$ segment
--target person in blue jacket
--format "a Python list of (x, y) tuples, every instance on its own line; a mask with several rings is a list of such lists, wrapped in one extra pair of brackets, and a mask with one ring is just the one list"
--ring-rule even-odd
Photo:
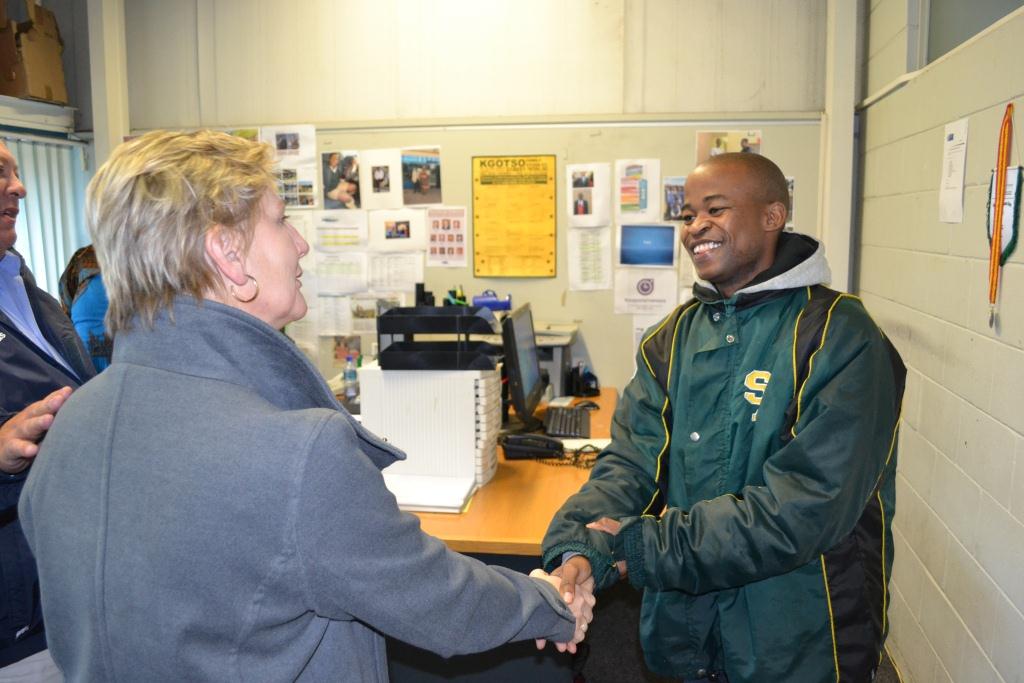
[(57, 301), (36, 286), (33, 276), (13, 246), (17, 237), (15, 226), (21, 201), (27, 192), (19, 177), (16, 160), (6, 146), (0, 143), (0, 564), (0, 566), (0, 681), (62, 681), (61, 675), (48, 654), (40, 601), (37, 572), (18, 517), (17, 503), (39, 444), (69, 393), (96, 373), (73, 327)]
[(60, 302), (65, 313), (72, 321), (76, 330), (86, 347), (97, 371), (103, 371), (110, 363), (112, 352), (112, 340), (105, 330), (104, 317), (109, 304), (99, 265), (92, 244), (75, 251), (59, 281)]

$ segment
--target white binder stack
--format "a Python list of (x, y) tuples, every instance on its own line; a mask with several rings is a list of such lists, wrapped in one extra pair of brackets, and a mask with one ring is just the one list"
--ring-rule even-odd
[(383, 370), (375, 363), (359, 369), (362, 423), (370, 430), (405, 451), (408, 458), (389, 467), (384, 472), (385, 481), (403, 509), (457, 512), (462, 509), (474, 491), (493, 477), (497, 467), (497, 439), (501, 425), (501, 403), (500, 370)]

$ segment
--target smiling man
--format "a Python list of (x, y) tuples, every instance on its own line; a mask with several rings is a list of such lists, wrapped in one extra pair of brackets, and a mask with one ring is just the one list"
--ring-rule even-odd
[(17, 237), (15, 228), (21, 202), (27, 192), (19, 177), (16, 161), (8, 148), (0, 142), (0, 681), (59, 681), (63, 679), (46, 651), (36, 567), (18, 520), (17, 503), (39, 442), (52, 423), (53, 417), (71, 391), (96, 373), (73, 327), (55, 299), (39, 289), (19, 254), (12, 249)]
[(544, 563), (563, 578), (562, 592), (571, 592), (592, 575), (600, 590), (623, 578), (643, 593), (640, 633), (648, 666), (659, 674), (683, 680), (827, 682), (872, 680), (887, 632), (888, 579), (892, 563), (891, 521), (894, 510), (895, 445), (905, 370), (898, 355), (856, 298), (824, 287), (830, 275), (821, 245), (810, 237), (782, 232), (789, 212), (786, 180), (778, 167), (764, 156), (739, 153), (714, 156), (688, 175), (683, 212), (683, 244), (699, 275), (694, 297), (646, 333), (637, 353), (637, 370), (615, 412), (611, 444), (601, 454), (587, 484), (559, 510), (544, 540)]

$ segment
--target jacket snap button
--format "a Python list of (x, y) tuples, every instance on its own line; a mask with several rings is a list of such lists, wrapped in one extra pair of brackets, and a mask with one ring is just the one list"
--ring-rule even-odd
[(735, 342), (735, 336), (731, 334), (726, 336), (726, 341), (731, 344)]
[(697, 678), (705, 678), (707, 674), (706, 670), (704, 669), (699, 669), (697, 672)]
[(697, 432), (692, 432), (689, 436), (690, 437), (691, 441), (695, 442), (699, 441), (701, 435)]
[(715, 312), (712, 316), (713, 321), (718, 322), (721, 318), (721, 313), (719, 312)]

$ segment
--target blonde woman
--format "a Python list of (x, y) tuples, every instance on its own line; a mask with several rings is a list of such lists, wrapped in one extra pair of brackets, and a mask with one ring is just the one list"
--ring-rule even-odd
[(484, 650), (510, 640), (550, 638), (573, 650), (587, 628), (593, 598), (565, 606), (547, 575), (531, 578), (460, 556), (420, 530), (417, 518), (399, 511), (379, 471), (405, 454), (369, 433), (340, 408), (317, 372), (279, 330), (306, 313), (299, 260), (310, 247), (291, 225), (274, 190), (269, 148), (221, 133), (193, 133), (152, 132), (119, 147), (89, 185), (87, 215), (110, 300), (107, 322), (116, 339), (112, 366), (73, 395), (56, 419), (25, 488), (20, 507), (27, 536), (38, 561), (44, 612), (52, 655), (69, 680), (385, 681), (388, 674), (382, 633), (445, 655)]

